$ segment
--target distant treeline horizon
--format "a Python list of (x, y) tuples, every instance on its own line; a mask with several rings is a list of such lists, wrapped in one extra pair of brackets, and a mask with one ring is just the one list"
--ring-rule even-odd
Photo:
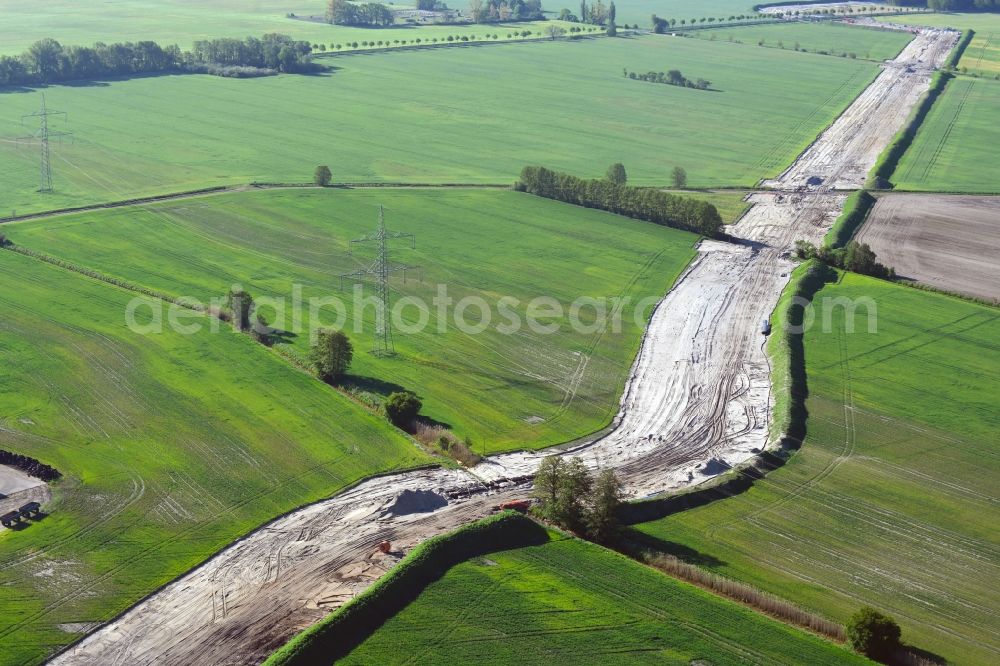
[(19, 56), (0, 56), (0, 86), (54, 83), (103, 77), (170, 72), (206, 73), (227, 76), (256, 76), (285, 72), (309, 71), (315, 67), (309, 58), (312, 50), (310, 42), (294, 40), (285, 35), (271, 33), (260, 38), (250, 37), (242, 40), (227, 38), (196, 41), (190, 51), (183, 51), (176, 45), (162, 46), (152, 41), (105, 44), (99, 41), (92, 46), (64, 46), (54, 39), (48, 38), (37, 41)]

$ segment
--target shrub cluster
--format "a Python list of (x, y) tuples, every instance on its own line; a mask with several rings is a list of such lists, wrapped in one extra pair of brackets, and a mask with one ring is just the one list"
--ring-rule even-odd
[(718, 237), (721, 233), (723, 222), (715, 206), (705, 202), (652, 189), (624, 186), (605, 180), (588, 180), (538, 167), (528, 166), (521, 170), (520, 179), (515, 185), (515, 189), (544, 197), (587, 207), (599, 209), (671, 227), (694, 232), (709, 237)]
[(474, 453), (472, 449), (472, 441), (467, 437), (463, 440), (459, 438), (451, 431), (439, 424), (428, 423), (418, 419), (414, 425), (414, 437), (424, 445), (430, 447), (435, 446), (441, 451), (467, 467), (473, 467), (481, 461), (482, 457)]
[(836, 248), (825, 246), (817, 248), (808, 241), (796, 241), (795, 255), (800, 259), (806, 260), (814, 258), (829, 266), (846, 270), (853, 272), (878, 278), (892, 280), (896, 277), (895, 270), (877, 261), (877, 255), (868, 244), (851, 240), (842, 248)]
[(872, 607), (864, 606), (849, 618), (847, 628), (847, 637), (852, 648), (858, 652), (878, 661), (888, 662), (901, 646), (901, 629), (894, 619), (881, 613)]
[(536, 514), (548, 521), (599, 542), (609, 542), (615, 538), (620, 527), (619, 514), (622, 499), (620, 482), (612, 470), (604, 470), (594, 479), (580, 458), (564, 459), (554, 455), (544, 458), (535, 475), (532, 494), (538, 502), (534, 510)]
[(679, 70), (669, 70), (667, 73), (650, 71), (646, 73), (631, 72), (623, 70), (625, 76), (633, 80), (638, 80), (682, 87), (695, 88), (701, 90), (706, 90), (710, 88), (711, 82), (704, 79), (691, 80), (684, 77)]
[(0, 464), (16, 468), (29, 475), (40, 479), (47, 482), (60, 478), (62, 475), (58, 470), (31, 457), (0, 449)]
[(387, 418), (396, 426), (407, 431), (413, 430), (416, 419), (423, 405), (421, 400), (412, 391), (398, 391), (390, 394), (383, 405)]
[(197, 73), (230, 78), (253, 78), (277, 75), (279, 71), (275, 70), (245, 66), (223, 65), (215, 63), (199, 63), (186, 66), (185, 71), (192, 73)]

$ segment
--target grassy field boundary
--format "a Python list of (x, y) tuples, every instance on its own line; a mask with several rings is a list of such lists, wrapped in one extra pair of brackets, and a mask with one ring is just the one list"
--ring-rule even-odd
[(967, 48), (976, 34), (973, 29), (967, 29), (963, 34), (960, 40), (952, 52), (945, 64), (945, 68), (950, 69), (957, 69), (959, 63)]
[(846, 642), (846, 633), (843, 625), (806, 610), (787, 600), (743, 582), (713, 573), (694, 564), (688, 563), (668, 553), (644, 549), (641, 545), (638, 550), (632, 549), (629, 556), (646, 565), (670, 576), (699, 587), (726, 599), (739, 603), (777, 620), (815, 633), (825, 638), (841, 644)]
[(987, 307), (996, 308), (1000, 308), (1000, 297), (992, 301), (974, 296), (949, 291), (927, 284), (907, 279), (896, 279), (892, 283), (902, 286), (917, 290), (924, 291), (954, 298), (963, 301)]
[(0, 219), (0, 224), (42, 218), (51, 216), (96, 210), (130, 206), (169, 200), (187, 198), (236, 190), (239, 186), (216, 186), (198, 189), (116, 201), (55, 209), (22, 215), (13, 215)]
[(867, 218), (868, 214), (877, 200), (866, 190), (858, 190), (848, 197), (842, 212), (824, 238), (824, 245), (831, 248), (840, 248), (845, 246), (853, 237)]
[[(0, 225), (29, 221), (51, 217), (101, 210), (144, 205), (216, 194), (225, 194), (251, 190), (284, 189), (473, 189), (500, 190), (513, 189), (514, 183), (462, 183), (380, 182), (335, 182), (323, 187), (309, 182), (252, 181), (248, 183), (238, 183), (162, 194), (145, 197), (90, 204), (84, 206), (59, 208), (0, 218)], [(635, 186), (639, 190), (655, 190), (676, 196), (709, 195), (715, 193), (768, 191), (764, 188), (731, 186), (726, 187), (674, 189), (655, 186)]]
[[(9, 245), (3, 248), (23, 255), (125, 290), (169, 303), (209, 316), (214, 316), (212, 310), (170, 294), (140, 286), (125, 280), (111, 276), (47, 254), (16, 245)], [(275, 354), (295, 369), (315, 378), (314, 369), (303, 359), (292, 351), (284, 349), (276, 345), (263, 345), (267, 350)], [(379, 416), (385, 416), (380, 411), (342, 387), (330, 384), (330, 387), (339, 394), (366, 411)], [(410, 434), (398, 427), (399, 432), (419, 446)]]
[(360, 595), (319, 623), (300, 633), (269, 657), (265, 666), (288, 666), (294, 664), (332, 663), (345, 656), (385, 622), (416, 598), (428, 584), (440, 579), (454, 564), (495, 551), (545, 543), (550, 539), (545, 529), (533, 521), (517, 513), (508, 511), (470, 524), (449, 533), (427, 540), (416, 547), (397, 565)]
[[(457, 40), (450, 42), (446, 41), (435, 43), (408, 44), (404, 46), (362, 47), (339, 51), (314, 52), (310, 54), (313, 60), (322, 60), (355, 55), (369, 55), (383, 53), (424, 50), (439, 48), (474, 47), (533, 43), (555, 41), (570, 41), (574, 42), (597, 38), (606, 37), (605, 32), (599, 30), (592, 33), (565, 35), (554, 37), (547, 35), (536, 37), (512, 38), (508, 39), (470, 38), (466, 41)], [(475, 28), (476, 24), (440, 24), (458, 27)]]
[[(249, 183), (239, 183), (231, 185), (224, 185), (108, 202), (91, 204), (83, 206), (61, 208), (0, 218), (0, 224), (27, 221), (62, 215), (99, 210), (135, 206), (216, 194), (234, 193), (248, 189), (277, 189), (318, 188), (323, 187), (313, 183), (271, 182), (253, 181)], [(329, 184), (325, 189), (398, 188), (454, 188), (477, 189), (511, 189), (511, 185), (506, 183), (486, 184), (464, 183), (443, 183), (439, 184), (391, 182), (380, 183), (362, 182), (343, 182)]]
[(892, 187), (890, 180), (903, 156), (912, 143), (920, 127), (937, 99), (945, 89), (948, 82), (954, 77), (947, 72), (939, 71), (933, 75), (930, 87), (912, 112), (906, 123), (879, 157), (868, 177), (866, 184), (866, 189), (888, 189)]
[(59, 258), (18, 245), (9, 245), (3, 248), (23, 255), (119, 288), (173, 304), (198, 312), (209, 314), (206, 309), (184, 299), (162, 292), (137, 285), (122, 279), (113, 277), (95, 270), (87, 268)]
[(796, 268), (775, 309), (774, 328), (768, 344), (768, 353), (772, 360), (772, 389), (778, 397), (774, 405), (772, 432), (779, 433), (777, 451), (763, 451), (746, 463), (731, 470), (709, 483), (684, 492), (628, 503), (621, 508), (620, 518), (625, 525), (647, 522), (701, 506), (745, 492), (770, 472), (782, 466), (805, 438), (807, 414), (805, 403), (808, 392), (801, 327), (805, 313), (804, 307), (825, 284), (836, 279), (835, 271), (813, 258)]

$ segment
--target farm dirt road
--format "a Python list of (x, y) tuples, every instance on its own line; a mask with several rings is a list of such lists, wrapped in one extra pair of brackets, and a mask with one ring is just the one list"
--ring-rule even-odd
[(934, 287), (996, 302), (1000, 301), (1000, 277), (996, 270), (997, 257), (1000, 253), (1000, 197), (929, 194), (891, 194), (880, 197), (857, 238), (869, 244), (886, 264), (894, 267), (900, 277), (924, 283)]
[[(563, 448), (561, 454), (581, 456), (588, 464), (616, 467), (632, 497), (693, 485), (745, 460), (767, 444), (771, 406), (769, 367), (759, 330), (762, 319), (769, 317), (794, 265), (786, 258), (796, 239), (819, 241), (842, 207), (845, 195), (830, 188), (859, 188), (878, 152), (904, 123), (912, 105), (929, 85), (932, 66), (940, 66), (958, 34), (929, 30), (921, 33), (857, 100), (783, 176), (769, 184), (777, 191), (753, 194), (754, 207), (729, 231), (740, 243), (702, 242), (698, 257), (655, 310), (612, 431), (600, 439)], [(491, 458), (473, 471), (429, 470), (373, 479), (333, 498), (285, 516), (252, 533), (59, 655), (53, 664), (257, 664), (299, 630), (311, 624), (371, 583), (396, 559), (375, 554), (377, 543), (386, 538), (402, 553), (422, 540), (486, 515), (499, 500), (525, 495), (529, 477), (543, 454), (512, 454)], [(440, 495), (440, 507), (430, 512), (413, 492), (431, 490)], [(812, 175), (824, 180), (821, 186), (808, 191), (794, 191)]]

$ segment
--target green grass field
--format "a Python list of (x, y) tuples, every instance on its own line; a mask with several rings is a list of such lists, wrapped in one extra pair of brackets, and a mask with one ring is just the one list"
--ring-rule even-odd
[(338, 664), (406, 663), (435, 664), (475, 663), (480, 664), (695, 664), (796, 663), (825, 664), (871, 663), (836, 645), (787, 626), (636, 563), (611, 551), (580, 541), (556, 536), (547, 544), (494, 553), (456, 565)]
[[(163, 45), (176, 44), (186, 50), (195, 40), (225, 37), (241, 38), (277, 32), (316, 44), (329, 45), (355, 41), (402, 40), (444, 38), (450, 35), (476, 35), (482, 38), (487, 32), (498, 34), (501, 40), (513, 30), (530, 30), (540, 36), (547, 23), (541, 22), (490, 25), (413, 26), (401, 25), (391, 28), (368, 28), (340, 26), (288, 17), (289, 12), (299, 17), (323, 16), (327, 5), (325, 0), (200, 0), (165, 0), (158, 2), (147, 0), (116, 0), (98, 3), (81, 3), (64, 0), (46, 1), (42, 20), (38, 4), (29, 0), (3, 0), (0, 5), (4, 20), (0, 27), (0, 55), (19, 54), (40, 38), (53, 38), (65, 45), (88, 46), (100, 40), (107, 43), (143, 40), (156, 41)], [(414, 2), (383, 3), (393, 8), (413, 7)], [(455, 8), (464, 8), (461, 2)]]
[(837, 56), (854, 54), (857, 58), (880, 61), (894, 58), (911, 39), (912, 35), (905, 32), (873, 29), (836, 23), (794, 23), (790, 24), (772, 24), (691, 31), (690, 35), (698, 39), (740, 42), (749, 46), (756, 46), (763, 42), (763, 47), (793, 49), (797, 46), (808, 52), (824, 52)]
[(53, 487), (54, 501), (45, 507), (50, 516), (20, 531), (0, 531), (0, 560), (5, 580), (0, 587), (0, 664), (39, 662), (48, 652), (80, 636), (57, 625), (104, 621), (267, 520), (307, 502), (323, 498), (372, 473), (429, 461), (415, 446), (387, 424), (243, 336), (227, 331), (216, 334), (141, 336), (126, 329), (124, 311), (133, 294), (5, 250), (0, 253), (0, 278), (11, 287), (0, 292), (0, 352), (5, 360), (0, 375), (0, 447), (33, 456), (59, 469), (66, 476)]
[(898, 188), (931, 191), (984, 192), (1000, 192), (1000, 163), (995, 158), (995, 147), (1000, 144), (1000, 82), (961, 76), (950, 81), (922, 124), (913, 143), (903, 157), (892, 179)]
[[(1000, 518), (996, 488), (1000, 415), (996, 408), (998, 396), (1000, 316), (996, 310), (949, 297), (849, 274), (839, 284), (826, 286), (817, 296), (817, 320), (804, 339), (809, 384), (807, 441), (790, 462), (742, 495), (636, 527), (679, 555), (700, 553), (700, 560), (720, 573), (744, 580), (842, 622), (860, 605), (873, 604), (895, 616), (903, 628), (904, 639), (959, 664), (995, 663), (1000, 652), (1000, 625), (993, 610), (1000, 604), (1000, 590), (989, 584), (1000, 567), (1000, 539), (995, 528)], [(877, 303), (877, 333), (868, 333), (865, 307), (857, 309), (854, 334), (845, 333), (845, 309), (835, 308), (828, 333), (822, 331), (823, 299), (827, 298), (872, 299)]]
[[(693, 255), (694, 234), (504, 190), (380, 189), (360, 190), (291, 189), (211, 196), (156, 205), (67, 216), (8, 226), (5, 231), (15, 242), (177, 296), (194, 296), (205, 302), (239, 283), (255, 295), (291, 298), (294, 284), (302, 284), (304, 303), (312, 296), (343, 298), (348, 318), (346, 328), (357, 346), (352, 383), (381, 395), (400, 387), (416, 391), (425, 401), (425, 413), (473, 439), (479, 451), (550, 445), (583, 436), (604, 427), (617, 412), (619, 397), (640, 342), (645, 319), (636, 324), (632, 307), (624, 308), (620, 333), (610, 329), (575, 331), (563, 315), (558, 334), (535, 333), (525, 325), (511, 335), (497, 329), (508, 321), (496, 308), (501, 296), (520, 300), (514, 309), (523, 319), (528, 301), (539, 296), (555, 298), (566, 310), (577, 297), (650, 299), (640, 312), (664, 295)], [(395, 337), (399, 356), (390, 360), (370, 355), (375, 307), (368, 306), (357, 322), (364, 330), (356, 332), (350, 283), (342, 293), (338, 276), (372, 262), (373, 248), (359, 248), (355, 257), (347, 256), (347, 242), (375, 229), (378, 204), (385, 204), (387, 227), (417, 234), (416, 250), (401, 242), (394, 245), (395, 261), (423, 266), (419, 275), (394, 280), (395, 297), (419, 298), (429, 306), (428, 327), (412, 334), (399, 331)], [(483, 297), (491, 308), (489, 329), (477, 334), (463, 332), (454, 324), (458, 301), (468, 296)], [(287, 347), (304, 357), (308, 354), (310, 315), (306, 306), (301, 329)], [(441, 284), (455, 303), (442, 319), (433, 301)], [(411, 306), (400, 312), (409, 326), (418, 322), (418, 311)], [(595, 317), (593, 307), (581, 310), (580, 321), (590, 327)], [(464, 311), (469, 324), (480, 323), (478, 307)], [(327, 324), (335, 322), (335, 311), (327, 308), (320, 318)], [(283, 328), (292, 328), (290, 310)]]
[[(74, 131), (74, 140), (52, 145), (56, 194), (38, 195), (38, 149), (12, 140), (25, 133), (19, 116), (39, 108), (39, 93), (0, 93), (0, 212), (24, 212), (251, 180), (309, 182), (316, 164), (330, 164), (336, 181), (511, 183), (525, 164), (538, 164), (584, 176), (600, 177), (611, 162), (624, 162), (633, 184), (667, 186), (674, 165), (687, 169), (689, 187), (749, 186), (780, 173), (879, 71), (872, 63), (698, 40), (654, 37), (526, 44), (334, 57), (338, 70), (326, 76), (283, 76), (244, 80), (192, 75), (153, 77), (78, 86), (53, 86), (44, 91), (50, 107), (69, 112), (69, 123), (56, 120), (54, 126)], [(718, 91), (701, 91), (624, 79), (623, 66), (633, 71), (681, 69), (686, 76), (711, 80)]]
[[(751, 0), (624, 0), (616, 3), (617, 23), (638, 23), (642, 29), (651, 29), (650, 16), (654, 14), (667, 19), (671, 18), (688, 20), (712, 17), (718, 19), (727, 18), (731, 15), (749, 15), (753, 13), (752, 8), (755, 3)], [(567, 5), (573, 13), (578, 13), (579, 3)], [(543, 3), (547, 10), (552, 8)]]
[[(37, 3), (27, 0), (3, 0), (0, 5), (5, 20), (0, 27), (0, 54), (20, 53), (39, 38), (52, 37), (66, 44), (89, 45), (95, 41), (134, 41), (139, 38), (188, 46), (197, 39), (259, 35), (269, 32), (279, 32), (312, 42), (330, 43), (334, 41), (413, 37), (481, 33), (487, 29), (505, 36), (504, 28), (495, 29), (484, 26), (427, 26), (392, 29), (368, 29), (329, 25), (285, 18), (288, 13), (304, 16), (323, 15), (326, 5), (325, 0), (257, 0), (250, 2), (235, 0), (167, 0), (160, 2), (145, 0), (114, 0), (110, 2), (82, 4), (64, 0), (46, 2), (44, 22), (39, 20)], [(730, 15), (750, 14), (753, 3), (749, 0), (624, 0), (617, 4), (617, 23), (636, 23), (648, 29), (651, 14), (688, 19), (706, 17), (724, 18)], [(564, 6), (579, 14), (579, 3), (542, 3), (552, 17)], [(414, 6), (412, 1), (386, 2), (391, 7)], [(448, 6), (465, 11), (468, 3), (461, 0)], [(546, 24), (532, 23), (522, 27), (539, 31)]]
[(962, 30), (973, 29), (976, 33), (959, 63), (959, 67), (991, 78), (1000, 74), (1000, 14), (994, 13), (934, 13), (895, 18), (896, 17), (886, 17), (880, 20), (938, 27), (948, 27)]
[(674, 191), (672, 192), (696, 199), (706, 201), (716, 206), (725, 224), (735, 223), (752, 206), (744, 200), (749, 192), (743, 191), (719, 190), (710, 192), (698, 191)]

